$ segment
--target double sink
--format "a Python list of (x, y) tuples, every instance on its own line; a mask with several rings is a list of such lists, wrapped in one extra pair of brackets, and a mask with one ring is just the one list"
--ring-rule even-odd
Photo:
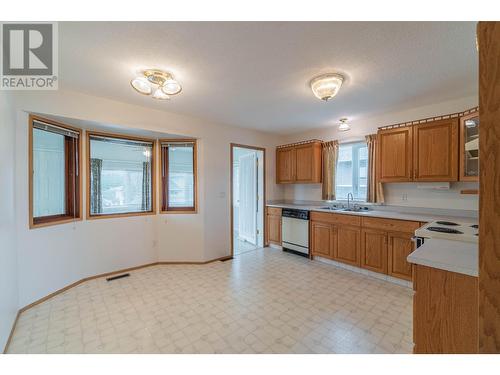
[(324, 207), (320, 207), (320, 209), (328, 210), (333, 211), (353, 212), (364, 212), (369, 211), (369, 208), (367, 207), (355, 206), (347, 208), (331, 206), (326, 206)]

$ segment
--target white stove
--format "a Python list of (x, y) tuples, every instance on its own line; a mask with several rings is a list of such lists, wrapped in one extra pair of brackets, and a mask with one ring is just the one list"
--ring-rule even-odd
[(478, 225), (474, 223), (465, 223), (441, 220), (431, 222), (423, 226), (415, 231), (415, 236), (418, 237), (431, 239), (435, 238), (458, 241), (476, 243), (478, 242)]

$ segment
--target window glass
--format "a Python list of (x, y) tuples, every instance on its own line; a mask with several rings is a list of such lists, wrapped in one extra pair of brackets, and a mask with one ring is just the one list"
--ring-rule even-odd
[(91, 135), (90, 142), (90, 215), (101, 215), (152, 211), (152, 162), (153, 144), (149, 142), (140, 142), (111, 138), (95, 137)]
[(65, 136), (51, 132), (38, 129), (33, 129), (33, 218), (56, 215), (62, 215), (66, 213), (66, 194), (65, 187), (66, 181), (65, 158)]
[(368, 153), (366, 143), (362, 142), (358, 143), (339, 145), (339, 151), (336, 172), (336, 195), (337, 199), (347, 199), (348, 193), (352, 193), (355, 200), (366, 200), (367, 188), (367, 183)]
[(194, 158), (193, 160), (194, 149), (192, 145), (172, 145), (168, 147), (168, 207), (194, 207)]

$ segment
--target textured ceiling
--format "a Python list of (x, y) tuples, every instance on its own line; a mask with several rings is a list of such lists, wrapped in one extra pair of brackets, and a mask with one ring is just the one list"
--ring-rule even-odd
[[(475, 47), (475, 22), (171, 22), (63, 22), (59, 24), (60, 87), (135, 104), (198, 117), (234, 126), (251, 128), (284, 134), (329, 126), (343, 116), (359, 119), (371, 115), (410, 108), (477, 94), (477, 53)], [(172, 72), (184, 87), (182, 93), (169, 101), (159, 101), (137, 94), (128, 84), (136, 71), (144, 68), (162, 68)], [(314, 75), (332, 71), (341, 72), (347, 78), (338, 96), (326, 103), (315, 98), (307, 85)]]

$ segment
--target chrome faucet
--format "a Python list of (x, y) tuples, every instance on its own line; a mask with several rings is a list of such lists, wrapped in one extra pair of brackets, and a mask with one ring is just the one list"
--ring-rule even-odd
[(351, 201), (355, 200), (353, 199), (353, 195), (352, 193), (348, 193), (347, 196), (347, 209), (350, 210), (350, 201)]

